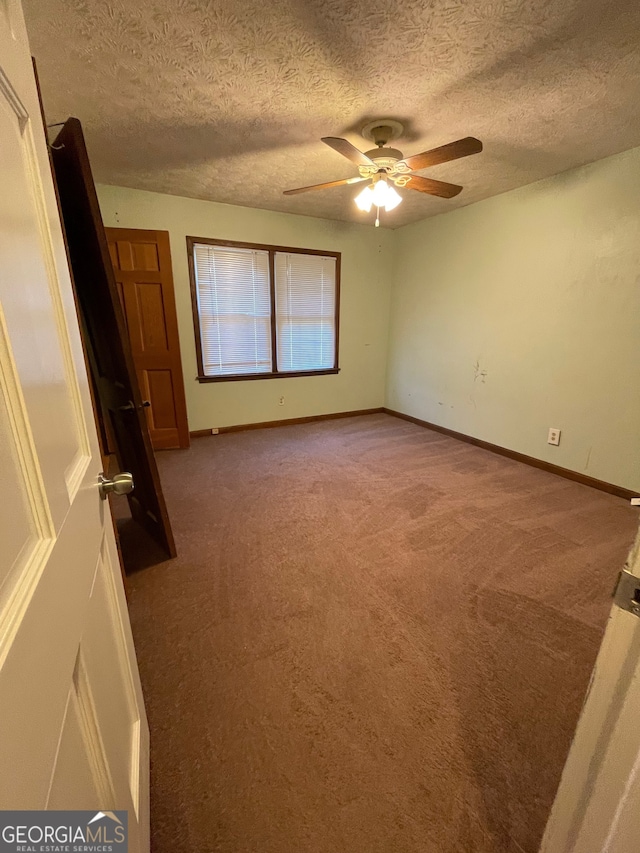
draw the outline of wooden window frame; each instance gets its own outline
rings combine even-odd
[[[198,372],[196,379],[200,382],[251,381],[255,380],[336,374],[340,372],[338,361],[339,349],[340,285],[341,263],[341,252],[336,252],[253,243],[187,236],[186,238]],[[217,376],[205,375],[203,357],[194,256],[194,247],[197,243],[225,247],[260,250],[268,253],[269,266],[271,341],[272,364],[276,369],[270,373],[237,374]],[[331,257],[336,259],[335,296],[335,345],[333,367],[313,370],[295,371],[278,371],[277,366],[275,264],[275,256],[277,252]]]

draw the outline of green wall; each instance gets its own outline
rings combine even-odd
[[[386,396],[387,407],[624,487],[640,490],[640,149],[636,149],[396,231],[396,252]],[[563,430],[559,448],[546,444],[549,426]]]
[[[170,235],[181,349],[190,429],[194,430],[378,407],[384,404],[393,232],[367,226],[266,211],[104,185],[97,189],[105,226],[167,230]],[[334,375],[210,383],[198,383],[186,246],[186,235],[341,252],[340,374]],[[286,399],[282,407],[278,402],[282,395]]]
[[[106,225],[170,231],[189,419],[191,430],[384,406],[559,465],[640,492],[640,149],[635,149],[473,205],[393,231],[106,186],[97,188]],[[195,382],[196,366],[185,235],[342,251],[340,375],[204,384]],[[559,448],[546,444],[549,426],[563,430]]]

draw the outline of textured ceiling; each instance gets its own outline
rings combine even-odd
[[[366,120],[386,116],[402,120],[406,135],[392,144],[408,155],[472,134],[486,144],[482,154],[424,171],[424,175],[464,185],[463,193],[449,202],[403,189],[404,202],[382,223],[394,227],[437,214],[640,144],[640,4],[633,0],[264,0],[23,0],[33,51],[38,63],[48,121],[55,122],[74,114],[83,122],[96,178],[101,182],[223,202],[343,220],[371,222],[374,216],[358,212],[352,200],[359,189],[349,186],[291,197],[281,195],[284,189],[356,175],[356,167],[320,142],[321,135],[345,136],[363,150],[370,147],[358,134]]]

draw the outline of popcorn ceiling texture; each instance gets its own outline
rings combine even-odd
[[[369,222],[374,217],[358,212],[352,200],[357,189],[348,186],[287,198],[282,190],[356,175],[356,168],[318,141],[322,135],[344,135],[361,148],[371,147],[358,135],[364,122],[390,115],[406,123],[405,137],[395,143],[407,156],[470,134],[486,143],[483,154],[425,171],[425,175],[462,184],[465,191],[454,200],[442,200],[403,190],[405,202],[382,223],[395,227],[455,208],[640,144],[640,101],[636,84],[640,73],[640,5],[634,0],[605,3],[600,0],[328,0],[246,0],[24,0],[32,51],[37,60],[48,122],[58,122],[73,114],[83,121],[96,179],[105,183],[254,207],[345,220]]]

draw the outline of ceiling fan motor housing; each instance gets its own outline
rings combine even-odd
[[[383,166],[391,165],[398,161],[403,159],[403,153],[397,149],[392,148],[380,147],[365,152],[366,155],[378,165]]]
[[[396,148],[372,148],[371,151],[366,151],[364,152],[370,160],[376,163],[380,160],[392,160],[394,163],[398,160],[402,160],[403,154]]]
[[[391,179],[397,186],[404,186],[408,181],[408,174],[410,170],[403,161],[404,155],[400,150],[383,146],[365,152],[367,157],[372,161],[373,165],[362,165],[358,167],[360,174],[363,178],[374,178],[385,175]]]

